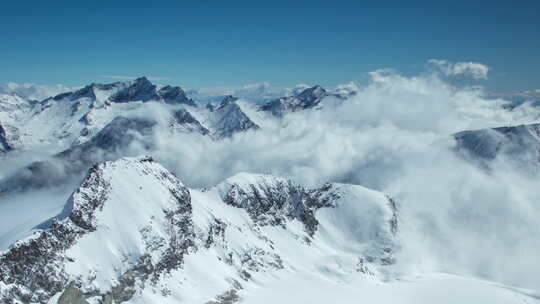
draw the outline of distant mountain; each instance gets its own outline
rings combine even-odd
[[[501,98],[510,102],[505,106],[509,109],[513,109],[525,104],[530,104],[536,107],[540,107],[540,89],[538,90],[530,90],[522,92],[506,93],[492,93],[488,94],[488,97],[493,98]]]
[[[328,95],[327,91],[320,86],[319,85],[306,89],[293,96],[288,97],[284,97],[271,101],[261,106],[260,109],[262,111],[268,112],[277,117],[282,117],[289,112],[293,112],[313,108],[319,105],[323,98],[327,97]]]
[[[457,150],[471,160],[479,162],[484,165],[489,166],[489,163],[499,157],[505,157],[510,161],[518,163],[522,166],[531,168],[531,166],[540,165],[540,124],[532,124],[488,129],[472,130],[456,133],[454,137],[457,143]]]
[[[187,90],[187,95],[194,99],[194,100],[206,102],[214,102],[222,100],[225,97],[230,95],[247,100],[256,104],[263,104],[269,101],[285,96],[295,95],[301,91],[311,86],[304,84],[299,84],[293,87],[275,87],[268,83],[264,82],[262,83],[250,84],[237,87],[215,87]]]
[[[179,87],[153,85],[145,76],[131,81],[106,84],[91,84],[77,90],[67,92],[36,102],[26,100],[16,95],[0,95],[0,124],[3,130],[1,151],[20,149],[32,150],[38,148],[59,152],[89,141],[117,117],[125,117],[143,111],[144,104],[160,104],[166,109],[171,131],[177,132],[194,132],[213,137],[217,139],[231,136],[237,132],[258,128],[233,101],[231,105],[218,107],[215,111],[204,107],[200,107]],[[154,119],[148,116],[147,120]]]

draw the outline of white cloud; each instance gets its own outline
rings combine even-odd
[[[483,79],[487,79],[489,68],[487,65],[481,63],[473,62],[461,62],[453,63],[445,60],[432,59],[428,61],[428,65],[436,69],[442,73],[447,76],[462,76],[471,77],[476,80]]]

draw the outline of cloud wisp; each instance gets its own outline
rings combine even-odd
[[[454,77],[470,77],[476,80],[487,79],[490,68],[486,65],[481,63],[473,62],[461,62],[453,63],[446,60],[430,59],[427,64],[431,67],[447,76]]]

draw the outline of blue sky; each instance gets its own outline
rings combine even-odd
[[[487,64],[491,69],[490,78],[480,83],[495,91],[515,91],[540,88],[540,1],[374,1],[177,1],[21,1],[3,1],[0,12],[0,83],[8,82],[63,83],[69,85],[113,81],[99,75],[144,75],[166,79],[161,81],[188,87],[236,85],[266,81],[276,85],[287,85],[299,83],[330,85],[361,79],[366,72],[381,68],[393,68],[407,74],[413,74],[423,70],[428,59],[434,58],[452,61],[473,61]]]

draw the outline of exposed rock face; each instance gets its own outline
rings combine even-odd
[[[82,292],[76,287],[74,282],[71,282],[67,287],[58,300],[58,304],[90,304],[86,300],[86,298]]]
[[[228,105],[238,100],[239,99],[231,95],[226,95],[222,100],[219,105],[219,107],[223,107]]]
[[[313,108],[319,105],[323,98],[324,98],[328,95],[325,89],[318,85],[313,87],[306,89],[294,96],[288,97],[283,97],[269,102],[260,107],[260,110],[263,111],[268,112],[277,117],[281,117],[290,112],[293,112]]]
[[[318,222],[315,216],[315,212],[319,209],[325,207],[331,207],[333,202],[339,198],[339,193],[334,192],[331,184],[324,185],[323,187],[314,189],[307,189],[301,186],[294,185],[290,180],[278,179],[271,177],[260,176],[256,183],[245,185],[231,183],[228,189],[223,189],[223,199],[225,203],[237,207],[246,209],[246,210],[254,222],[260,225],[283,225],[292,219],[296,219],[302,222],[309,235],[312,237],[316,230]]]
[[[211,132],[205,127],[196,119],[195,119],[191,113],[184,109],[180,109],[173,112],[173,117],[174,121],[170,123],[170,127],[184,130],[188,132],[196,132],[201,134],[206,135]]]
[[[157,92],[161,99],[163,99],[165,103],[172,104],[184,104],[192,106],[196,106],[195,102],[191,99],[188,98],[183,90],[179,87],[176,87],[166,86],[162,88]]]
[[[9,286],[6,292],[0,295],[0,300],[11,301],[6,303],[13,303],[17,300],[27,303],[32,302],[45,303],[49,297],[62,290],[68,281],[68,276],[65,271],[65,263],[70,260],[65,254],[65,250],[74,245],[77,239],[82,235],[90,232],[95,228],[92,222],[95,210],[104,203],[105,196],[111,187],[108,182],[100,178],[100,167],[94,167],[90,171],[87,179],[78,191],[73,194],[66,208],[72,210],[68,217],[60,220],[54,220],[51,227],[44,231],[38,232],[32,237],[14,244],[10,250],[0,256],[0,275],[4,284]],[[88,189],[84,192],[90,192],[88,196],[81,194],[81,189]],[[84,199],[86,203],[76,203],[76,199]]]
[[[7,139],[7,135],[6,131],[0,121],[0,152],[6,152],[12,150],[12,148],[10,144],[8,143]]]
[[[141,101],[158,100],[159,96],[156,91],[156,86],[151,83],[146,77],[142,77],[136,79],[131,85],[119,91],[109,99],[113,102],[118,102]]]

